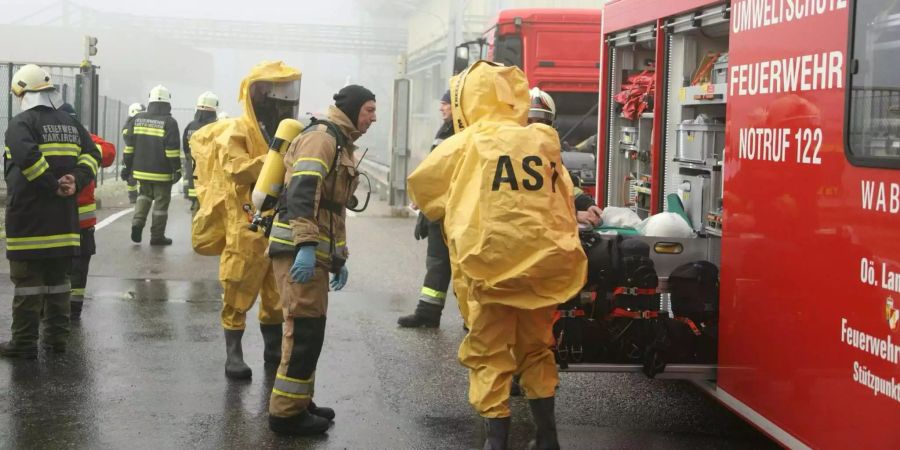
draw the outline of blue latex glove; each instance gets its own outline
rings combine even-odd
[[[311,245],[301,247],[296,256],[290,271],[293,281],[300,283],[305,283],[309,281],[313,278],[315,270],[316,258],[315,251],[317,246]]]
[[[346,266],[342,266],[339,273],[333,275],[332,280],[330,284],[333,290],[338,291],[342,289],[346,284],[348,280],[349,274],[348,270]]]

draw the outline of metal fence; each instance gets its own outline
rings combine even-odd
[[[117,152],[116,162],[110,167],[100,171],[97,176],[97,183],[101,185],[107,182],[116,180],[120,171],[124,142],[122,138],[121,130],[127,117],[127,105],[115,99],[104,96],[99,96],[97,106],[97,127],[92,132],[115,145]],[[78,65],[38,64],[50,73],[53,82],[57,89],[60,101],[74,104],[76,111],[82,111],[78,104],[89,99],[82,99],[80,94],[79,75],[82,68]],[[20,112],[19,104],[10,91],[11,78],[14,73],[26,63],[0,62],[0,91],[7,94],[0,97],[0,137],[4,136],[9,123],[14,116]],[[90,128],[88,120],[82,120],[86,127]]]

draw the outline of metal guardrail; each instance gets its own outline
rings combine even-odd
[[[361,170],[369,176],[372,182],[373,194],[377,193],[381,200],[387,200],[390,190],[390,168],[388,165],[369,159],[364,159],[360,164]]]

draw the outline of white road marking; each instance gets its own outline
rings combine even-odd
[[[134,208],[129,208],[129,209],[121,211],[110,216],[105,219],[99,223],[95,226],[95,230],[99,231],[101,229],[111,224],[116,220],[134,211]]]

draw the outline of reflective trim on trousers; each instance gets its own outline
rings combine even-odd
[[[440,306],[444,306],[446,298],[446,292],[442,292],[426,287],[422,287],[421,292],[419,299],[422,302]]]
[[[83,297],[85,294],[86,289],[84,288],[73,288],[75,289],[71,289],[71,294],[74,298],[74,296],[79,296]]]
[[[133,175],[135,179],[147,181],[168,182],[172,182],[172,175],[169,173],[161,174],[163,173],[157,173],[137,171],[133,171]]]
[[[49,286],[43,286],[14,288],[14,295],[19,296],[29,296],[51,294],[71,293],[71,283],[66,283],[68,284]]]
[[[152,213],[153,216],[166,216],[168,215],[168,211],[166,210],[153,210]]]
[[[180,158],[181,153],[179,149],[167,149],[166,148],[165,153],[168,158]]]
[[[272,389],[273,394],[298,399],[309,399],[314,391],[314,376],[307,380],[303,380],[289,377],[278,373]]]

